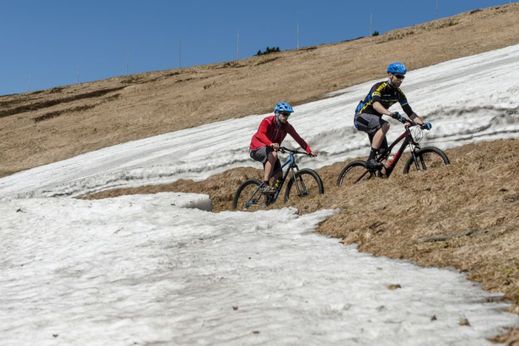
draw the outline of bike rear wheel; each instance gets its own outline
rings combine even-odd
[[[308,196],[313,196],[324,193],[324,187],[321,179],[317,172],[313,170],[309,169],[303,169],[296,172],[294,176],[288,181],[285,193],[284,201],[287,202],[290,198],[293,202]]]
[[[337,186],[344,186],[348,188],[363,181],[371,179],[375,174],[366,168],[366,162],[361,160],[357,160],[348,164],[343,168],[338,177],[337,182]]]
[[[247,211],[253,211],[257,210],[262,209],[267,205],[267,196],[262,193],[260,187],[261,181],[254,179],[249,179],[240,185],[235,194],[233,198],[232,207],[234,209],[242,210]]]
[[[406,174],[412,171],[422,171],[439,167],[450,164],[450,162],[447,156],[441,149],[434,147],[424,147],[416,152],[414,156],[412,155],[405,164],[403,172]]]

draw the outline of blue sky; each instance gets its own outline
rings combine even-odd
[[[373,0],[369,1],[313,0],[265,0],[257,1],[235,0],[102,0],[0,0],[0,53],[0,95],[31,91],[57,86],[102,79],[114,76],[226,61],[252,56],[260,49],[276,46],[283,50],[301,47],[341,41],[367,35],[376,30],[382,33],[391,30],[474,9],[509,3],[511,1],[483,0],[409,0],[391,1]]]

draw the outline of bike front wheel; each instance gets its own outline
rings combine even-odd
[[[338,177],[337,182],[337,186],[344,186],[348,188],[363,181],[371,179],[375,174],[366,168],[366,162],[361,160],[357,160],[348,164],[343,168]]]
[[[267,205],[267,196],[263,194],[260,188],[261,181],[254,179],[249,179],[240,185],[235,194],[233,198],[232,208],[236,210],[253,211],[257,210],[262,209]]]
[[[309,169],[303,169],[296,172],[292,178],[288,181],[285,193],[284,201],[287,202],[289,198],[295,201],[304,198],[308,196],[313,196],[324,193],[324,188],[322,180],[318,174],[318,173],[313,170]]]
[[[406,174],[412,171],[424,171],[429,169],[433,169],[439,167],[450,164],[450,162],[447,156],[441,149],[434,147],[424,147],[414,153],[407,161],[404,167],[403,173]]]

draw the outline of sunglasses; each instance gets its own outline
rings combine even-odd
[[[292,113],[286,112],[280,112],[280,114],[286,117],[289,117],[291,114]]]
[[[394,75],[397,79],[402,80],[406,77],[403,75]]]

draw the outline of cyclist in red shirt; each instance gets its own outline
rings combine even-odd
[[[251,158],[255,160],[263,163],[264,169],[263,186],[262,188],[264,193],[271,193],[275,192],[275,188],[269,185],[270,177],[274,177],[275,181],[281,178],[282,174],[281,166],[277,153],[280,148],[282,142],[288,133],[310,156],[316,156],[312,151],[310,147],[299,135],[295,130],[292,125],[288,123],[288,117],[294,112],[292,106],[285,102],[278,102],[275,107],[273,115],[268,116],[262,120],[257,131],[252,137],[249,149]]]

